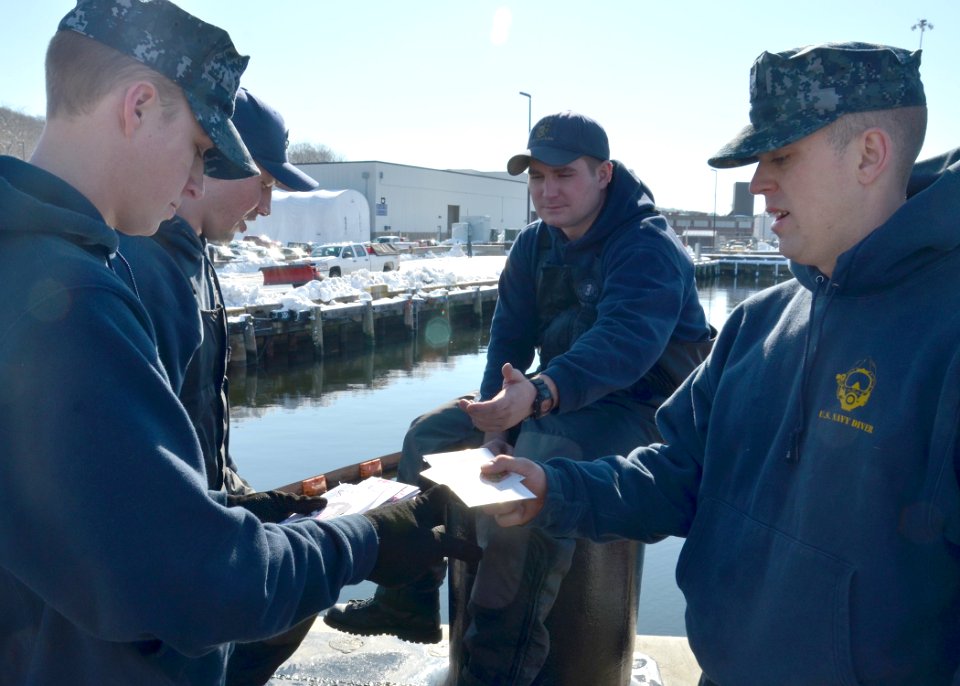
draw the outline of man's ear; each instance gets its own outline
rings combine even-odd
[[[613,165],[611,161],[608,160],[601,163],[597,169],[597,178],[602,188],[606,188],[612,180],[613,170]]]
[[[883,128],[873,127],[860,134],[858,151],[860,156],[857,173],[859,182],[864,185],[871,185],[886,172],[892,164],[893,146],[889,135]]]
[[[156,87],[148,81],[139,81],[128,86],[124,91],[121,109],[121,124],[124,135],[130,137],[143,125],[145,116],[153,109],[159,110],[159,94]]]

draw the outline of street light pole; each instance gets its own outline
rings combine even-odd
[[[532,96],[528,93],[522,91],[518,93],[528,99],[528,136],[532,128]],[[525,221],[525,225],[530,223],[531,219],[530,204],[531,201],[528,187],[527,200],[527,207]]]
[[[922,49],[922,43],[924,34],[926,30],[931,30],[934,28],[933,24],[929,22],[925,19],[919,19],[918,22],[911,27],[911,30],[920,30],[920,34],[919,49]]]
[[[718,250],[717,243],[717,232],[716,228],[717,208],[717,193],[718,171],[717,169],[712,169],[715,178],[714,191],[714,201],[712,221],[713,243],[713,249],[714,251]]]

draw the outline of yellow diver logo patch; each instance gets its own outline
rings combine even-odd
[[[844,411],[851,411],[857,408],[865,406],[869,400],[876,383],[876,365],[871,359],[859,361],[853,368],[844,373],[836,375],[837,387],[837,396]]]

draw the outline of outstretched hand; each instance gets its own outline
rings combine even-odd
[[[515,458],[505,455],[498,455],[495,459],[481,467],[481,473],[489,475],[510,472],[518,473],[524,476],[523,485],[536,495],[535,499],[513,501],[486,506],[482,509],[488,514],[492,515],[499,525],[505,527],[527,524],[542,510],[547,490],[546,475],[542,467],[535,462],[524,458]]]
[[[477,429],[486,432],[503,432],[517,425],[530,415],[532,404],[536,395],[536,390],[533,385],[522,372],[512,367],[511,363],[505,363],[502,368],[503,382],[501,391],[490,400],[477,402],[461,399],[458,406],[470,416]]]
[[[460,559],[472,563],[479,561],[482,551],[476,544],[447,535],[444,529],[446,505],[452,493],[446,486],[434,486],[415,498],[382,506],[362,513],[374,525],[379,541],[378,557],[373,569],[367,578],[382,586],[393,587],[409,584],[445,557]]]
[[[279,523],[294,513],[306,515],[318,510],[322,510],[326,506],[327,502],[323,496],[307,496],[294,494],[281,491],[264,491],[241,495],[227,495],[227,507],[242,507],[256,516],[263,523]]]

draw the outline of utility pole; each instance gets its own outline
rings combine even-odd
[[[930,23],[925,19],[919,19],[918,22],[911,27],[911,30],[920,30],[920,34],[919,49],[922,49],[923,36],[926,30],[934,30],[934,25]]]
[[[717,212],[717,193],[718,173],[718,169],[711,169],[714,175],[714,202],[712,220],[713,246],[714,251],[718,251],[717,240],[717,230],[716,226]]]
[[[532,96],[528,93],[522,91],[518,93],[528,99],[528,137],[532,127]],[[525,226],[530,223],[531,219],[530,204],[531,201],[528,187],[527,200],[527,207],[524,225]]]

